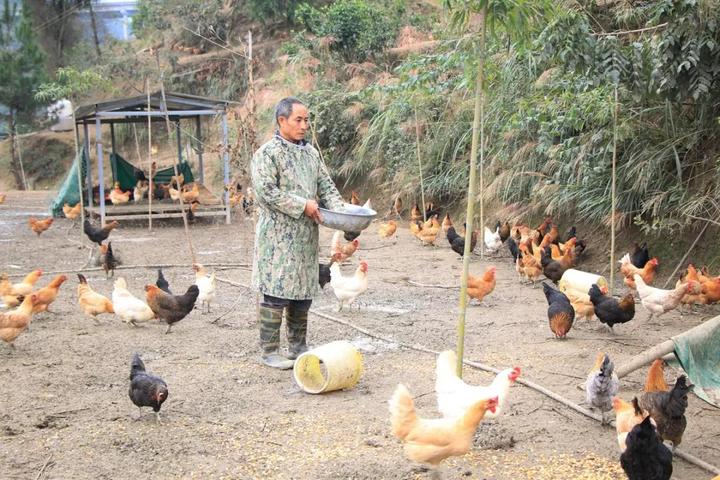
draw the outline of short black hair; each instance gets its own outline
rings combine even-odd
[[[277,124],[279,125],[279,117],[289,118],[292,112],[293,105],[298,104],[305,105],[302,101],[294,97],[285,97],[278,102],[275,108],[275,119]]]

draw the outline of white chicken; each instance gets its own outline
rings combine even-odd
[[[695,282],[689,281],[685,283],[678,282],[674,290],[665,290],[649,286],[645,283],[640,275],[634,273],[633,278],[636,284],[638,294],[641,300],[643,307],[653,315],[660,315],[676,308],[685,294],[692,293],[695,287]]]
[[[500,372],[489,386],[475,386],[467,384],[457,376],[456,371],[457,356],[454,351],[449,350],[440,353],[437,360],[436,371],[436,392],[438,404],[438,409],[445,418],[459,418],[475,403],[483,399],[498,398],[498,405],[495,411],[486,413],[486,418],[495,418],[501,414],[507,401],[510,386],[517,380],[521,372],[519,367],[504,370]]]
[[[202,314],[205,313],[204,308],[207,304],[207,313],[210,313],[211,302],[215,300],[216,296],[216,286],[215,273],[208,275],[206,269],[200,264],[193,264],[193,269],[196,273],[196,284],[199,290],[197,301],[200,305]]]
[[[155,317],[154,313],[146,303],[138,298],[132,295],[127,288],[127,283],[125,279],[121,277],[114,282],[114,289],[112,293],[112,299],[113,309],[116,315],[125,322],[133,326],[137,326],[136,322],[143,322],[148,321]]]
[[[337,311],[341,311],[346,303],[349,307],[357,298],[357,297],[366,291],[368,287],[368,277],[367,279],[368,264],[363,259],[352,277],[344,277],[340,271],[340,267],[338,263],[333,263],[330,267],[330,284],[339,303]]]
[[[502,247],[503,243],[500,237],[499,230],[497,226],[495,232],[492,232],[488,227],[484,227],[484,241],[487,254],[488,253],[496,253]]]

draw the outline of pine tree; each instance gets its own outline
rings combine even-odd
[[[11,140],[11,168],[17,188],[23,188],[22,176],[15,146],[18,120],[30,118],[38,106],[34,96],[34,91],[46,78],[44,63],[45,57],[37,42],[30,20],[29,13],[25,4],[18,12],[17,3],[4,0],[4,7],[0,21],[0,103],[8,108],[8,121]]]

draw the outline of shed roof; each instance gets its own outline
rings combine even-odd
[[[112,122],[119,123],[135,121],[137,117],[148,117],[148,99],[147,95],[123,98],[79,106],[75,112],[76,122],[81,123],[85,121],[94,121],[99,117],[103,123]],[[169,114],[174,119],[181,117],[193,117],[199,115],[210,115],[225,112],[228,101],[192,95],[170,92],[165,92],[165,97]],[[158,91],[150,94],[150,109],[156,115],[163,110],[162,93]]]

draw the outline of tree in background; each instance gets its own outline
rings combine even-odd
[[[4,8],[0,24],[0,103],[9,108],[8,119],[11,141],[11,169],[17,188],[23,188],[23,181],[20,164],[15,146],[17,131],[17,125],[20,120],[31,118],[38,104],[34,96],[34,90],[45,80],[46,76],[44,65],[45,56],[38,44],[29,17],[27,7],[18,10],[16,5],[11,5],[9,0],[4,0]]]

